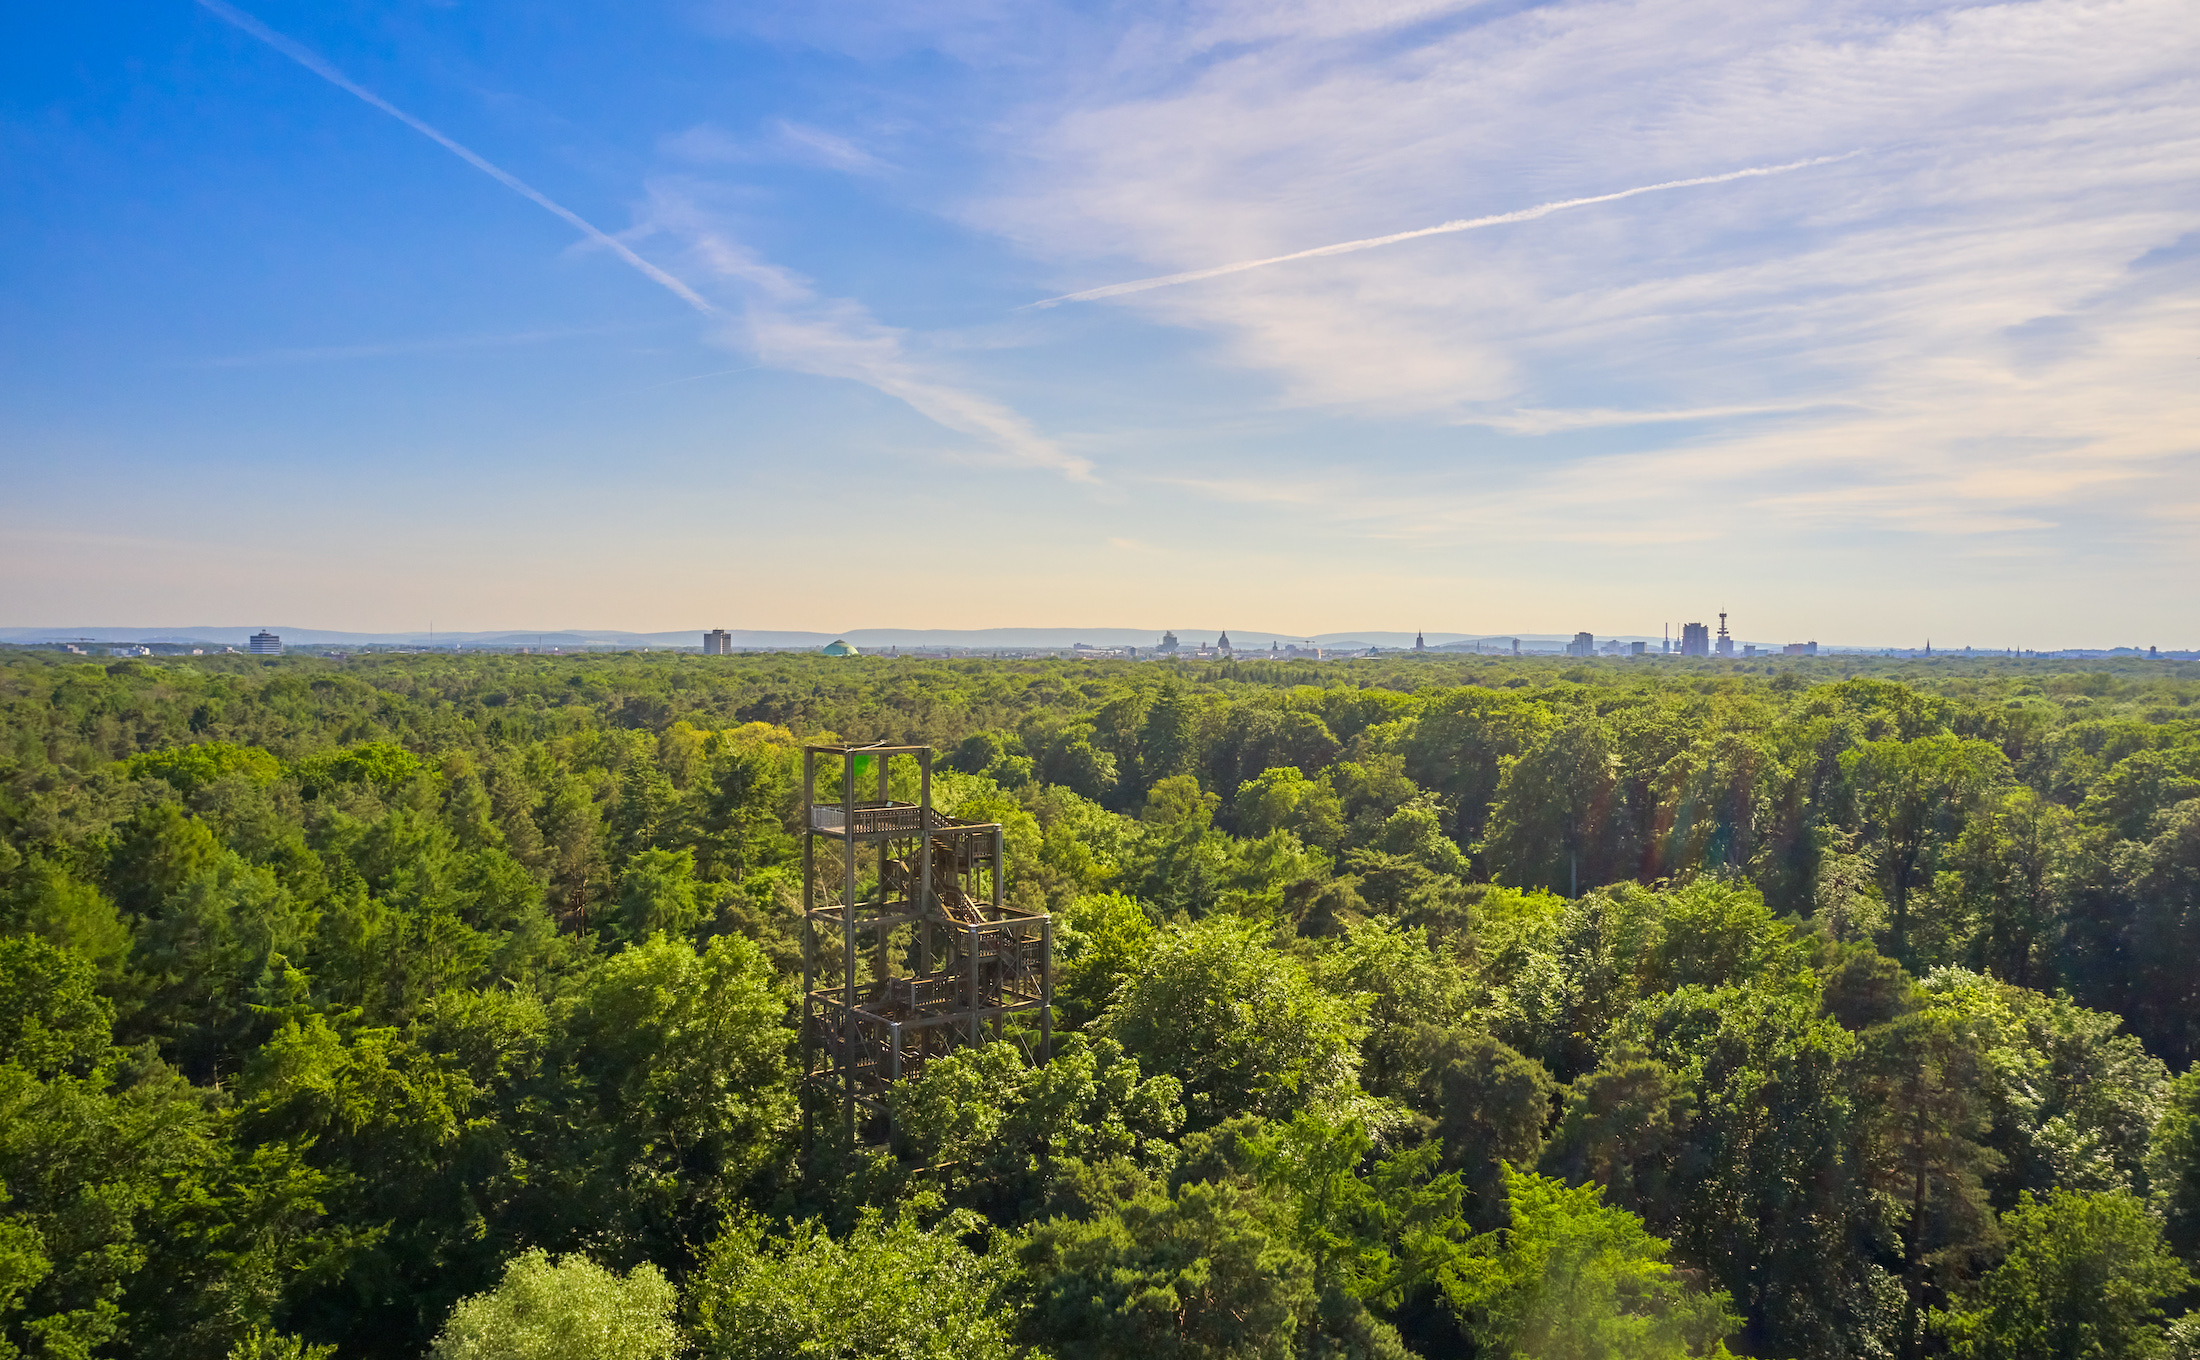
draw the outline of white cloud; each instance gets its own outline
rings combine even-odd
[[[1647,194],[1713,185],[1792,172],[1850,159],[1862,152],[1850,152],[1839,155],[1813,157],[1776,166],[1750,167],[1555,201],[1534,206],[1293,251],[1287,254],[1206,267],[1167,275],[1102,285],[1030,304],[1041,309],[1071,302],[1093,301],[1193,283],[1253,270],[1377,249],[1433,237],[1534,221],[1558,212],[1621,201]]]
[[[660,150],[675,160],[701,165],[746,164],[779,162],[812,165],[856,175],[879,175],[892,168],[847,136],[783,118],[772,120],[760,134],[743,139],[712,123],[698,124],[662,140]]]
[[[754,355],[760,364],[782,370],[857,381],[900,401],[933,423],[981,442],[981,449],[961,452],[958,462],[1043,468],[1080,482],[1094,481],[1090,460],[1066,451],[1015,410],[941,374],[938,366],[912,354],[908,332],[883,324],[855,300],[820,296],[806,278],[762,259],[728,233],[696,194],[668,181],[658,183],[634,234],[668,234],[681,242],[696,271],[736,287],[745,300],[737,321],[712,338],[727,349]]]
[[[683,239],[697,260],[719,279],[739,285],[749,302],[734,329],[720,332],[717,339],[754,353],[763,365],[863,383],[901,401],[933,423],[983,442],[991,456],[964,453],[961,460],[1047,468],[1076,481],[1094,481],[1090,461],[1064,451],[1013,409],[946,380],[909,355],[902,332],[881,324],[853,300],[819,298],[804,279],[757,258],[707,219],[695,203],[661,191],[649,220],[615,237],[471,149],[355,82],[318,55],[222,0],[197,0],[201,6],[332,84],[407,126],[494,180],[575,228],[590,247],[606,250],[716,324],[727,314],[680,277],[639,255],[628,242],[666,229]],[[778,145],[803,158],[851,171],[875,172],[881,165],[851,143],[831,133],[780,119],[773,125]],[[703,125],[671,140],[666,149],[691,159],[739,158],[741,146]],[[291,357],[357,357],[390,349],[291,352]]]
[[[779,141],[803,158],[834,169],[857,174],[877,174],[888,168],[875,157],[850,140],[832,132],[782,119],[776,121],[774,126]]]
[[[2200,488],[2200,266],[2172,247],[2200,229],[2200,25],[2185,0],[2028,0],[1990,5],[1578,0],[1501,11],[1470,5],[1257,4],[1197,5],[1120,25],[1072,78],[1002,120],[996,178],[962,213],[1044,264],[1061,293],[1189,273],[1625,187],[1871,148],[1867,157],[1808,171],[1582,207],[1536,220],[1107,297],[1092,304],[1210,338],[1214,362],[1266,380],[1276,408],[1317,408],[1346,419],[1472,425],[1525,438],[1448,464],[1422,440],[1367,439],[1317,513],[1368,533],[1609,536],[1638,524],[1761,523],[1834,536],[1864,527],[1971,540],[2084,524],[2131,523],[2135,539],[2189,533]],[[1301,505],[1261,487],[1321,481],[1216,458],[1170,477],[1235,504]],[[1581,441],[1632,430],[1633,452]]]

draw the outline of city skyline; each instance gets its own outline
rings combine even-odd
[[[64,644],[242,645],[259,633],[271,634],[293,646],[480,647],[623,646],[727,653],[813,649],[833,640],[847,640],[869,649],[897,646],[977,651],[996,649],[1066,650],[1078,646],[1157,652],[1169,637],[1178,638],[1184,652],[1215,647],[1232,629],[1034,627],[956,630],[872,627],[832,630],[681,629],[641,632],[616,629],[518,629],[372,632],[258,624],[121,627],[0,627],[0,645],[45,646]],[[1312,634],[1238,628],[1232,648],[1242,655],[1306,642],[1323,648],[1376,647],[1386,651],[1428,650],[1453,652],[1486,643],[1490,655],[1505,654],[1509,642],[1537,655],[1566,654],[1571,643],[1587,636],[1597,648],[1645,644],[1644,656],[1687,655],[1684,629],[1668,634],[1617,631],[1604,633],[1522,630],[1481,632],[1352,630]],[[2170,642],[2014,643],[1994,644],[1911,641],[1825,641],[1815,638],[1772,640],[1734,632],[1729,659],[1771,658],[1791,647],[1811,647],[1804,655],[2062,655],[2161,652],[2187,658],[2200,650]],[[1703,655],[1715,655],[1707,632]]]

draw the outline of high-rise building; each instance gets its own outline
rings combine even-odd
[[[268,631],[264,630],[251,636],[248,643],[248,651],[252,654],[281,655],[284,650],[280,636]]]
[[[703,654],[708,655],[730,655],[732,651],[731,633],[726,630],[716,629],[703,633]]]
[[[1629,644],[1629,656],[1643,656],[1647,654],[1646,641],[1634,641]]]
[[[1684,623],[1680,651],[1684,657],[1708,657],[1711,653],[1710,632],[1707,625],[1699,622]]]
[[[1595,642],[1593,634],[1579,631],[1565,649],[1566,656],[1575,657],[1592,657],[1595,653]]]
[[[1165,631],[1163,638],[1155,650],[1159,653],[1165,655],[1172,655],[1179,650],[1180,644],[1176,635],[1171,631]]]
[[[1732,657],[1734,653],[1734,642],[1729,634],[1726,623],[1727,614],[1722,610],[1719,615],[1720,620],[1715,647],[1715,654],[1722,657]]]
[[[1814,641],[1785,644],[1782,650],[1784,655],[1817,656],[1818,644]]]

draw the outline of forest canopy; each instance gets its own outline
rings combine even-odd
[[[2139,662],[1432,658],[1227,664],[639,655],[84,660],[14,648],[0,670],[0,1357],[603,1357],[1646,1357],[2200,1357],[2200,666]],[[1004,826],[1009,900],[1057,919],[1056,1056],[1035,1067],[1015,1035],[934,1061],[892,1090],[893,1139],[805,1142],[796,1043],[799,749],[819,740],[930,746],[940,810]]]

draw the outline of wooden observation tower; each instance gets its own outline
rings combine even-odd
[[[1037,1052],[1021,1032],[1027,1055],[1042,1063],[1051,1057],[1053,923],[1048,915],[1003,905],[1003,834],[998,823],[967,823],[936,813],[931,806],[932,750],[924,746],[807,745],[804,751],[803,982],[802,1059],[808,1108],[838,1102],[844,1136],[852,1143],[860,1120],[886,1115],[883,1094],[892,1082],[916,1074],[930,1057],[1008,1035],[1011,1016],[1036,1025]],[[915,778],[916,802],[894,801],[889,792],[896,765]]]

